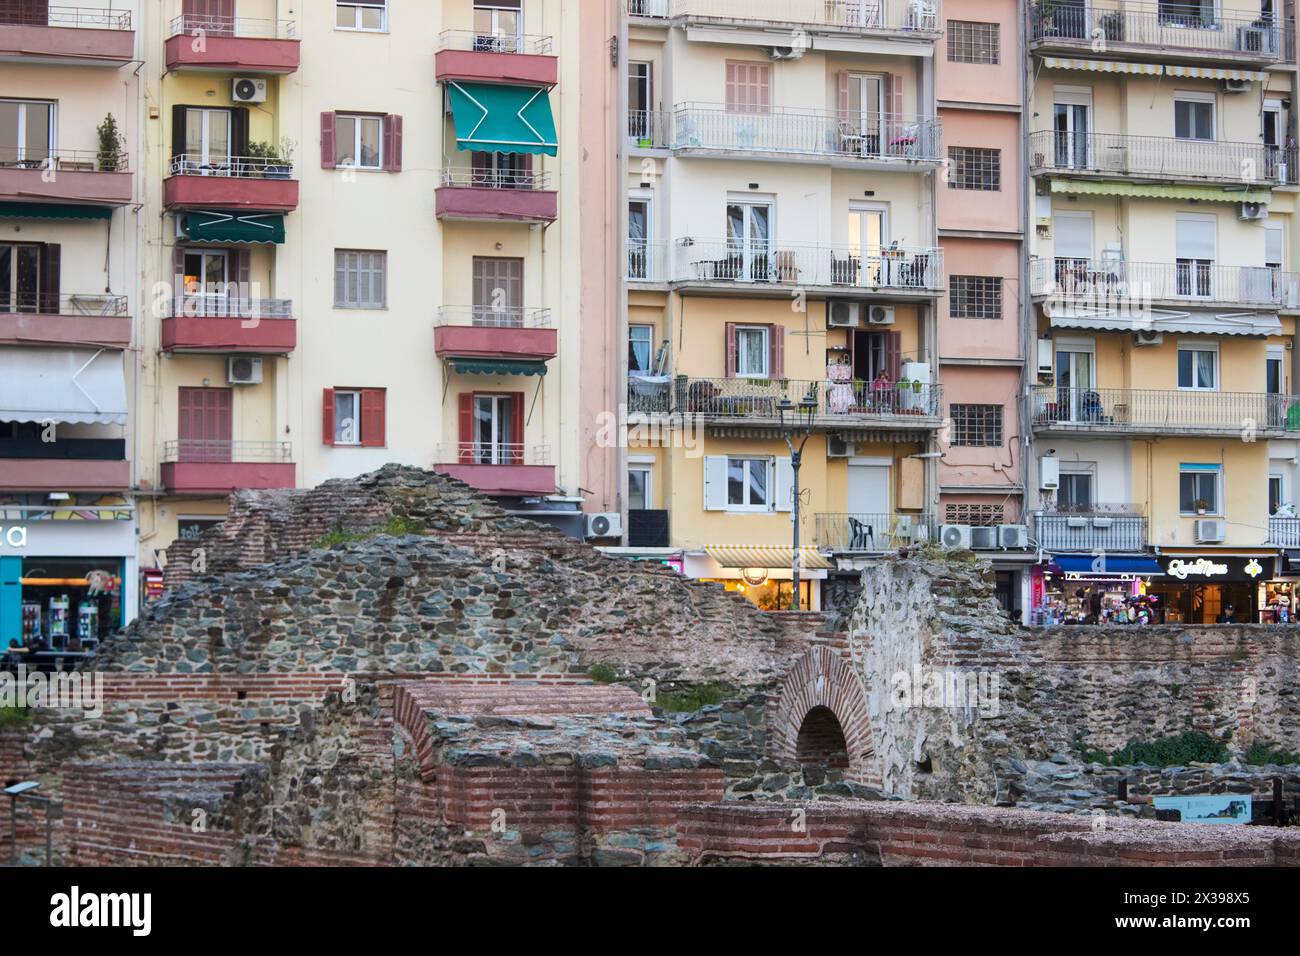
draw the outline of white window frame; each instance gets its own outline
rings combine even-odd
[[[653,483],[655,461],[652,457],[648,459],[636,456],[629,456],[627,469],[629,478],[628,489],[628,504],[629,510],[637,510],[631,508],[630,496],[631,488],[630,478],[633,472],[644,474],[644,508],[639,510],[654,510]]]
[[[1214,384],[1210,387],[1195,384],[1187,386],[1182,385],[1180,376],[1177,385],[1178,391],[1216,392],[1220,390],[1221,372],[1220,354],[1218,343],[1212,342],[1201,342],[1193,341],[1178,341],[1175,368],[1175,374],[1179,376],[1181,357],[1182,352],[1196,353],[1205,352],[1213,355],[1213,370]],[[1193,381],[1196,380],[1198,367],[1195,359],[1193,359],[1192,368]]]
[[[644,371],[648,374],[653,373],[655,358],[655,350],[654,346],[655,336],[655,326],[651,323],[633,322],[628,324],[628,341],[630,354],[633,338],[633,330],[647,330],[646,344],[648,345],[648,368]]]
[[[336,0],[335,30],[354,32],[388,33],[388,0]],[[362,26],[362,12],[363,8],[379,8],[382,12],[382,22],[380,27],[376,28]],[[338,24],[338,8],[353,7],[355,16],[353,26],[342,26]]]
[[[1217,96],[1212,93],[1185,91],[1176,91],[1173,98],[1174,108],[1173,136],[1187,141],[1198,142],[1213,142],[1218,140],[1218,120],[1219,116]],[[1210,108],[1210,130],[1211,134],[1208,139],[1197,137],[1177,137],[1177,112],[1179,103],[1209,104]]]
[[[13,104],[19,106],[19,113],[17,126],[19,142],[15,144],[15,162],[27,162],[26,152],[28,147],[26,140],[27,135],[26,112],[29,107],[38,106],[47,109],[49,123],[46,149],[49,157],[57,156],[58,110],[58,102],[11,97],[9,98],[0,98],[0,103]]]
[[[776,476],[775,459],[770,456],[754,455],[747,456],[739,455],[727,455],[726,485],[724,489],[725,511],[736,513],[769,513],[775,510],[776,490],[775,486]],[[730,497],[730,470],[733,462],[745,462],[744,473],[743,497],[749,502],[752,497],[751,470],[749,464],[756,461],[764,462],[767,470],[767,502],[761,505],[752,503],[736,504],[732,503]]]
[[[473,31],[475,37],[490,36],[499,41],[504,37],[513,42],[513,48],[506,46],[508,52],[523,52],[522,41],[525,34],[524,25],[524,9],[522,3],[512,6],[495,3],[490,0],[476,0],[472,4],[472,13],[476,16],[479,11],[491,11],[491,33],[480,33],[476,26]],[[500,22],[502,13],[512,13],[516,15],[516,27],[513,35],[503,33]]]
[[[752,379],[771,379],[771,351],[772,347],[771,334],[772,330],[768,326],[739,324],[734,327],[736,358],[735,378]],[[761,372],[749,371],[742,371],[741,363],[743,351],[741,347],[741,333],[760,333],[763,343],[763,368]]]
[[[361,426],[362,410],[362,394],[360,390],[344,389],[335,389],[333,396],[334,406],[333,410],[334,418],[334,446],[356,447],[362,444]],[[354,403],[353,428],[352,440],[342,437],[345,433],[343,426],[347,420],[341,417],[339,413],[339,399],[349,395]]]
[[[1224,512],[1224,493],[1223,468],[1221,464],[1214,466],[1213,470],[1201,467],[1186,467],[1190,465],[1203,464],[1184,462],[1179,465],[1179,479],[1180,483],[1179,492],[1180,517],[1199,517],[1194,507],[1191,511],[1182,511],[1181,490],[1181,479],[1184,474],[1206,475],[1212,473],[1215,477],[1215,495],[1214,508],[1207,509],[1206,516],[1222,517]]]
[[[335,156],[337,165],[341,168],[372,171],[380,171],[385,169],[385,141],[384,128],[385,124],[383,116],[373,114],[337,112],[335,121],[336,125]],[[373,165],[360,163],[362,133],[363,123],[374,122],[378,124],[379,130],[378,142],[379,146],[377,162]],[[337,134],[338,122],[341,118],[352,121],[354,129],[353,141],[351,145],[351,154],[352,162],[343,162],[339,160],[339,146],[343,140]]]
[[[654,265],[650,260],[653,238],[655,234],[654,221],[655,210],[654,206],[653,191],[645,188],[638,188],[629,191],[627,202],[629,217],[626,240],[629,249],[628,262],[628,278],[638,281],[651,281],[656,278],[654,274]],[[631,276],[633,239],[630,234],[630,218],[631,206],[636,203],[645,204],[645,236],[643,240],[642,261],[646,275],[642,277]]]
[[[1284,472],[1280,472],[1270,471],[1268,476],[1269,492],[1271,492],[1271,486],[1274,481],[1278,481],[1279,491],[1279,506],[1283,507],[1289,503],[1288,484],[1288,475]],[[1269,517],[1277,516],[1277,512],[1270,512]]]

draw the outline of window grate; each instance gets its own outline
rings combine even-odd
[[[951,430],[951,445],[962,447],[997,447],[1003,445],[1003,406],[988,404],[953,404],[950,408]]]
[[[948,61],[953,62],[996,65],[1000,63],[1000,41],[999,24],[995,23],[955,20],[948,20],[947,25],[948,47]]]
[[[991,191],[1001,190],[1001,150],[992,148],[950,146],[948,150],[948,164],[947,175],[949,188]]]
[[[997,320],[1002,318],[1003,290],[1001,277],[985,276],[953,275],[950,280],[949,310],[951,318]]]

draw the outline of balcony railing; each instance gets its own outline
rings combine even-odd
[[[875,290],[937,292],[943,287],[943,250],[939,248],[909,248],[893,246],[872,250],[829,245],[768,240],[705,239],[689,237],[676,241],[673,281],[741,284],[839,287]]]
[[[1300,308],[1300,275],[1264,266],[1229,266],[1205,261],[1156,263],[1059,257],[1054,259],[1036,258],[1031,262],[1032,295],[1097,302],[1114,299],[1126,299],[1138,302],[1175,299],[1193,305],[1196,301],[1267,305],[1277,308]]]
[[[73,172],[129,172],[129,154],[125,152],[118,153],[90,150],[76,150],[60,149],[52,151],[47,147],[20,147],[0,144],[0,167],[7,168],[32,169]]]
[[[628,138],[641,148],[663,148],[668,146],[672,138],[673,120],[673,112],[665,110],[628,110]]]
[[[502,328],[527,328],[548,329],[553,327],[551,309],[540,308],[475,306],[444,306],[439,309],[437,321],[438,326]]]
[[[292,447],[290,443],[270,441],[232,441],[181,439],[165,442],[163,461],[175,463],[202,464],[251,463],[265,462],[276,463],[292,463]]]
[[[1036,428],[1086,431],[1196,433],[1255,435],[1260,432],[1300,431],[1300,396],[1261,393],[1196,390],[1149,390],[1106,388],[1091,389],[1056,387],[1039,387],[1033,393],[1033,420]]]
[[[447,30],[440,34],[437,49],[476,52],[537,55],[551,55],[553,51],[553,37],[540,35],[498,34],[482,34],[474,31],[458,30]]]
[[[1255,183],[1280,184],[1296,182],[1296,151],[1263,144],[1104,133],[1066,133],[1049,130],[1039,130],[1030,134],[1030,167],[1032,173],[1079,174],[1101,174],[1111,176],[1132,176],[1227,182],[1245,187]]]
[[[671,0],[670,16],[690,19],[781,23],[864,32],[933,33],[938,31],[937,4],[910,0],[756,0]]]
[[[259,39],[296,39],[296,24],[293,20],[227,17],[197,14],[184,14],[171,20],[169,36],[192,35],[197,32],[211,36]]]
[[[908,385],[844,381],[807,381],[748,378],[698,378],[679,376],[673,382],[671,393],[672,409],[649,408],[645,411],[668,411],[725,420],[774,422],[779,420],[781,403],[787,398],[797,406],[807,395],[817,403],[817,425],[824,427],[888,420],[892,425],[937,424],[942,404],[942,386],[932,384]]]
[[[670,14],[670,0],[626,0],[627,14],[632,17],[640,17],[656,19],[667,19]]]
[[[1270,516],[1269,521],[1268,544],[1288,548],[1300,548],[1300,518],[1287,516]]]
[[[1147,47],[1151,49],[1221,54],[1258,60],[1278,59],[1281,51],[1281,24],[1245,12],[1221,14],[1216,12],[1216,5],[1190,1],[1157,3],[1118,2],[1105,4],[1063,3],[1055,2],[1037,3],[1031,8],[1030,41],[1046,44],[1061,41],[1089,44],[1102,39],[1108,46]]]
[[[627,279],[632,282],[664,282],[668,280],[667,264],[669,243],[661,240],[645,240],[629,239],[627,246],[628,264]]]
[[[274,180],[291,180],[295,168],[290,160],[265,157],[233,156],[215,159],[194,154],[180,154],[170,158],[169,175],[200,176],[228,178]]]
[[[864,513],[838,514],[820,513],[816,515],[816,541],[819,548],[839,553],[890,552],[900,548],[932,540],[937,536],[938,522],[936,516],[887,513],[876,514]]]
[[[19,438],[15,439],[0,439],[0,460],[39,460],[124,461],[126,457],[126,440],[114,438],[59,438],[55,441],[44,441],[39,438]]]
[[[243,298],[204,294],[179,297],[166,303],[164,318],[191,318],[288,319],[293,317],[293,300],[282,299]]]
[[[1046,551],[1119,552],[1143,551],[1148,545],[1147,519],[1131,505],[1090,505],[1049,513],[1038,513],[1033,516],[1035,545]]]
[[[788,154],[882,162],[937,162],[941,160],[941,125],[935,118],[883,113],[868,120],[839,113],[788,108],[761,113],[732,111],[719,104],[684,103],[674,109],[671,147],[675,149],[704,149],[757,153]]]
[[[470,442],[466,443],[449,443],[438,446],[437,464],[449,464],[492,466],[549,466],[553,464],[551,446],[519,443]]]
[[[126,296],[98,294],[51,294],[36,292],[9,292],[8,294],[0,293],[0,314],[18,313],[110,317],[127,315],[127,300]]]
[[[521,190],[548,190],[553,188],[550,171],[530,171],[508,170],[468,167],[447,167],[442,170],[441,185],[445,187],[500,189]]]
[[[87,29],[132,30],[131,12],[110,10],[102,8],[73,6],[49,6],[42,9],[33,4],[25,4],[9,0],[0,4],[0,26],[11,25],[64,27]]]

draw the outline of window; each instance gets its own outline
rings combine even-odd
[[[225,520],[225,516],[205,517],[188,517],[180,516],[178,520],[178,538],[182,540],[195,540],[204,532],[220,524]]]
[[[1000,190],[1000,168],[1001,150],[991,148],[950,146],[948,152],[948,188],[993,191]]]
[[[1215,514],[1219,513],[1219,488],[1221,476],[1221,466],[1208,464],[1181,464],[1180,469],[1180,512],[1187,515],[1200,513]]]
[[[638,466],[629,466],[628,473],[628,510],[650,510],[652,506],[652,469],[648,466]]]
[[[179,387],[178,392],[178,460],[184,462],[223,463],[232,461],[233,390],[229,388]]]
[[[752,509],[769,511],[772,499],[772,460],[768,458],[727,458],[727,503],[730,510]]]
[[[337,0],[336,5],[336,28],[346,30],[382,32],[387,31],[387,7],[386,0]]]
[[[1177,353],[1178,365],[1178,385],[1179,389],[1212,390],[1217,389],[1217,369],[1218,353],[1216,348],[1200,346],[1180,346]]]
[[[1270,475],[1268,479],[1268,512],[1270,516],[1276,516],[1285,502],[1284,493],[1284,479],[1282,475]]]
[[[651,230],[651,200],[647,198],[631,197],[628,203],[628,278],[635,280],[648,280],[652,278],[649,257]]]
[[[651,112],[653,108],[653,67],[650,62],[632,61],[628,65],[628,83],[629,137],[639,142],[648,141],[648,145],[653,145],[653,132],[651,124]]]
[[[493,257],[476,257],[472,260],[473,320],[475,325],[502,327],[523,327],[523,279],[524,261],[519,258]]]
[[[1213,98],[1194,97],[1189,94],[1182,94],[1174,101],[1175,137],[1180,139],[1211,140],[1215,139],[1214,126],[1214,110],[1215,106]]]
[[[522,52],[523,20],[520,0],[476,0],[474,7],[475,50],[512,53]]]
[[[1086,513],[1092,509],[1093,477],[1091,473],[1061,473],[1060,478],[1060,486],[1057,493],[1057,512],[1062,513]]]
[[[55,133],[57,126],[55,115],[55,105],[51,102],[0,100],[0,165],[27,165],[36,166],[50,158],[55,149]]]
[[[339,113],[336,117],[335,161],[338,166],[349,166],[364,169],[383,169],[383,135],[384,117],[376,115],[359,115]]]
[[[1212,215],[1192,214],[1179,214],[1176,219],[1176,289],[1179,296],[1210,297],[1213,291],[1214,266],[1216,246],[1216,217]]]
[[[325,389],[323,441],[328,446],[340,446],[384,447],[386,439],[386,390],[369,388]]]
[[[386,307],[386,252],[341,250],[335,250],[335,308],[381,309]]]
[[[53,312],[58,310],[58,303],[47,293],[43,295],[49,284],[48,279],[45,246],[41,244],[16,244],[2,243],[0,247],[0,313],[17,312]],[[53,291],[57,294],[57,285]]]
[[[968,319],[1002,319],[1002,281],[1001,277],[953,275],[950,280],[950,317]]]
[[[770,260],[772,233],[773,207],[771,203],[731,202],[726,207],[726,225],[729,257],[716,266],[722,274],[715,274],[713,278],[737,281],[769,281],[773,264]]]
[[[520,403],[519,396],[512,394],[474,394],[473,399],[473,433],[472,464],[506,465],[522,461],[522,435],[517,433],[519,420],[517,410]]]
[[[769,353],[769,329],[764,326],[737,326],[735,330],[736,372],[736,377],[770,378]]]
[[[995,23],[954,20],[947,20],[948,48],[947,58],[951,62],[983,64],[998,64],[1000,60],[1000,47],[999,24]]]
[[[653,325],[639,324],[630,324],[629,331],[628,367],[629,372],[638,372],[651,373],[652,353],[654,329]]]
[[[988,404],[954,404],[950,407],[951,427],[951,445],[967,447],[995,447],[1003,445],[1003,406]]]
[[[1214,0],[1158,0],[1158,16],[1160,24],[1190,28],[1210,28],[1216,26],[1215,5]]]
[[[766,63],[733,61],[727,61],[726,66],[726,108],[728,112],[753,113],[766,113],[770,111],[771,99],[771,65]]]

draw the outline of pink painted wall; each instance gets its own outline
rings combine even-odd
[[[1023,198],[1019,124],[1019,114],[988,111],[941,109],[939,113],[942,124],[945,149],[955,146],[1001,149],[1001,190],[951,189],[945,181],[940,183],[938,204],[940,229],[952,229],[1018,232],[1021,226],[1021,211]]]
[[[1019,105],[1021,92],[1019,48],[1019,16],[1017,0],[944,0],[942,7],[944,37],[936,48],[936,92],[939,100],[1008,105]],[[1000,62],[996,64],[953,63],[948,60],[947,24],[950,19],[986,23],[993,22],[999,24]]]
[[[1020,300],[1021,286],[1018,277],[1020,262],[1020,245],[1019,241],[984,238],[948,238],[942,238],[949,289],[954,275],[1001,276],[1003,280],[1003,317],[999,320],[950,318],[949,295],[946,291],[939,305],[939,332],[940,354],[944,358],[1019,359],[1021,352]]]
[[[939,482],[941,486],[963,485],[1017,485],[1021,480],[1023,443],[1018,439],[1022,436],[1017,401],[1021,377],[1019,367],[962,366],[946,365],[941,368],[941,380],[945,390],[945,399],[948,404],[1003,404],[1004,446],[995,448],[953,447],[947,443],[948,431],[941,433],[941,448],[945,456],[939,467]],[[941,499],[946,502],[951,498],[945,494]]]

